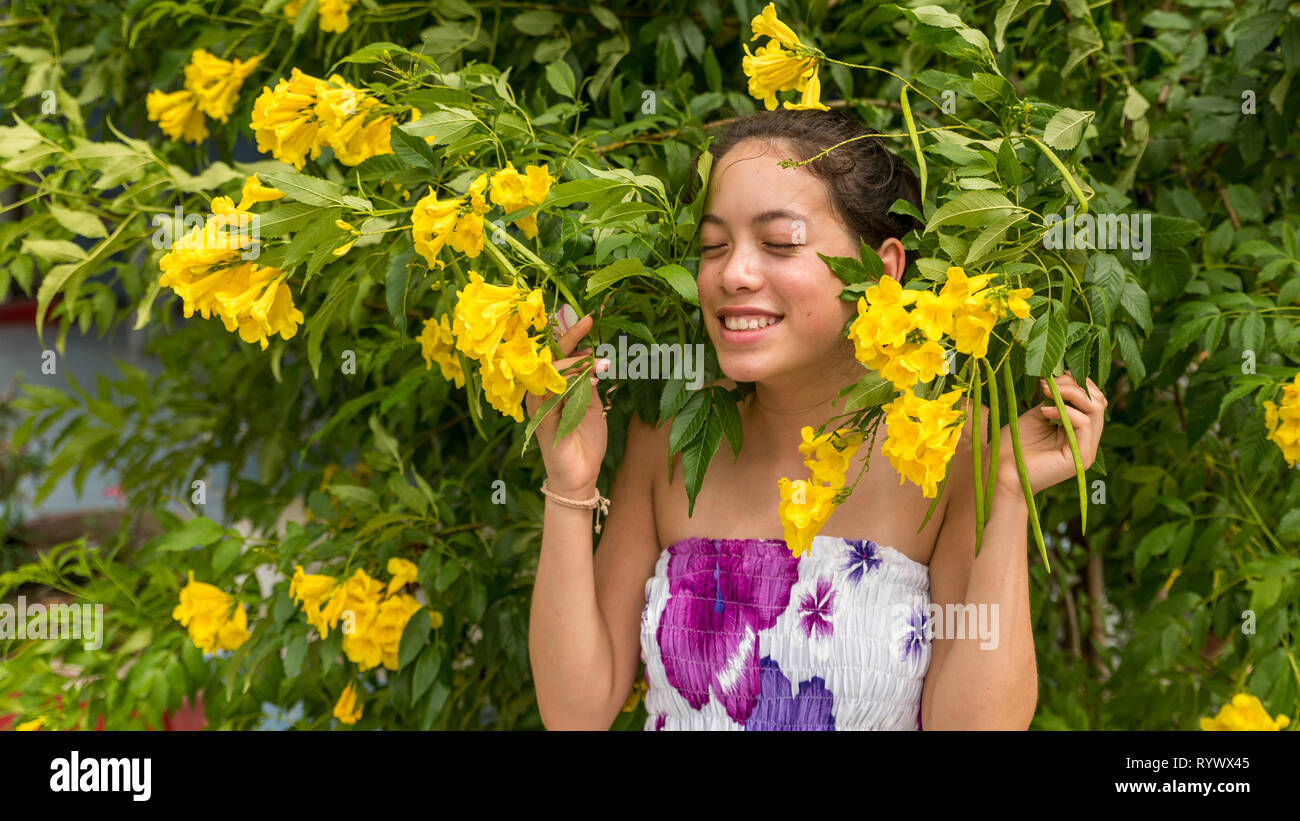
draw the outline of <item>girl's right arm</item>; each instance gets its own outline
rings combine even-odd
[[[564,506],[546,497],[542,545],[534,588],[529,627],[529,653],[540,713],[546,729],[609,729],[627,699],[640,659],[640,618],[644,602],[644,586],[660,554],[651,500],[654,430],[634,419],[629,429],[626,452],[611,489],[609,514],[604,523],[600,549],[593,555],[593,511]],[[606,446],[606,429],[600,400],[593,383],[591,401],[577,431],[554,443],[561,408],[556,408],[535,431],[548,473],[548,487],[559,495],[579,500],[592,498]],[[568,353],[591,327],[590,317],[584,317],[558,342],[562,353]],[[562,373],[582,356],[560,359],[555,365]],[[530,417],[542,400],[528,396]]]

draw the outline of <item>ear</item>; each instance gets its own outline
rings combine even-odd
[[[885,240],[877,250],[877,254],[883,263],[883,275],[890,277],[900,282],[906,265],[905,251],[899,239],[891,237]]]

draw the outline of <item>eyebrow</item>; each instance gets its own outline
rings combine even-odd
[[[773,220],[785,218],[793,220],[802,220],[806,222],[806,217],[797,213],[782,209],[762,211],[751,219],[752,224],[766,223]],[[705,213],[700,220],[701,225],[709,223],[725,226],[725,222],[719,217],[712,213]]]

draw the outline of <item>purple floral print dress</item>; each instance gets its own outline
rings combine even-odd
[[[931,655],[928,617],[930,568],[871,540],[853,540],[817,535],[808,553],[794,558],[784,540],[691,538],[665,547],[647,584],[641,627],[641,647],[648,685],[645,697],[648,730],[919,730],[921,692]]]

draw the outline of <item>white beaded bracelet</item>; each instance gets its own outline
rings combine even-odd
[[[543,494],[564,506],[582,509],[596,509],[595,533],[601,533],[600,516],[608,514],[609,499],[600,495],[598,489],[593,498],[583,501],[573,500],[559,495],[549,489],[548,480],[544,480],[541,490]]]

